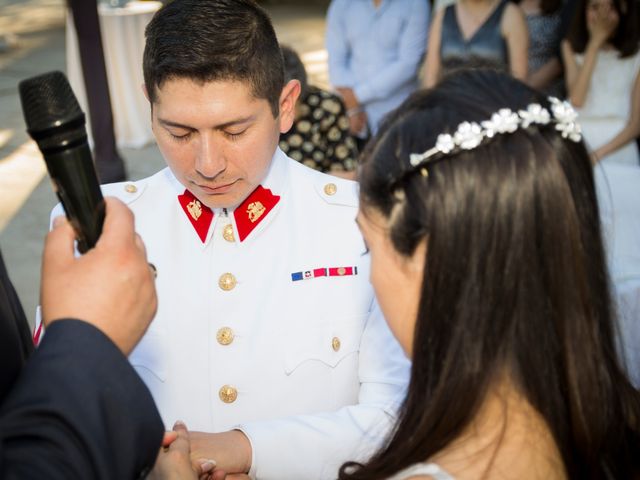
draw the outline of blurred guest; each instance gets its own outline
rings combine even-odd
[[[568,93],[571,102],[579,108],[580,121],[585,139],[592,149],[592,159],[596,163],[595,178],[609,268],[621,318],[622,342],[632,378],[640,385],[640,370],[636,362],[640,357],[640,348],[629,341],[640,338],[640,255],[638,248],[640,241],[640,205],[638,196],[640,175],[639,154],[635,138],[640,132],[640,54],[638,50],[639,34],[637,27],[637,6],[635,1],[615,0],[582,0],[578,6],[568,40],[563,42],[562,49]]]
[[[511,3],[507,0],[459,0],[455,4],[449,5],[435,14],[429,37],[429,47],[425,64],[424,85],[429,88],[435,85],[444,74],[462,68],[487,67],[509,72],[518,79],[527,79],[527,69],[528,32],[524,15],[517,5]]]
[[[329,73],[331,83],[343,98],[349,116],[351,133],[365,140],[369,132],[375,133],[383,116],[398,106],[418,85],[418,71],[425,52],[429,19],[428,0],[332,0],[327,16],[326,44],[329,56]]]
[[[296,105],[295,118],[292,128],[280,136],[279,146],[288,156],[314,169],[346,178],[354,179],[357,159],[356,143],[349,130],[349,121],[342,99],[336,95],[308,84],[305,67],[297,53],[290,48],[283,45],[282,50],[284,61],[286,82],[295,79],[301,83],[301,94]]]
[[[529,35],[528,72],[527,83],[532,87],[557,97],[564,96],[564,91],[562,73],[562,64],[560,56],[560,45],[562,38],[562,0],[520,0],[519,5],[525,14]]]
[[[638,166],[639,157],[638,147],[634,140],[640,133],[640,62],[639,43],[640,33],[637,27],[637,3],[633,0],[582,0],[579,4],[568,39],[562,43],[562,52],[565,69],[565,78],[569,99],[579,110],[581,123],[586,141],[593,150],[593,161],[604,161]]]
[[[360,174],[360,205],[357,219],[371,254],[371,279],[384,316],[412,363],[411,380],[399,423],[384,447],[364,465],[351,462],[341,468],[339,479],[563,478],[637,478],[640,473],[640,393],[629,384],[614,354],[616,326],[610,300],[590,158],[572,116],[571,105],[537,92],[506,75],[492,71],[467,71],[447,77],[437,88],[416,94],[398,109],[366,148]]]

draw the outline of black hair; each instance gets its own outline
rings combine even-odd
[[[414,94],[385,122],[365,150],[359,175],[361,211],[364,215],[373,209],[387,219],[390,239],[396,251],[410,257],[422,241],[428,239],[419,309],[415,327],[410,384],[397,426],[387,442],[364,466],[351,461],[341,468],[339,479],[384,479],[415,463],[423,462],[452,443],[469,426],[501,374],[506,372],[512,385],[541,416],[554,439],[569,478],[632,478],[640,472],[640,394],[632,387],[622,370],[615,349],[615,328],[591,163],[585,144],[564,139],[553,124],[521,127],[513,133],[497,135],[471,150],[460,150],[441,157],[424,168],[410,166],[410,154],[425,152],[434,146],[439,133],[454,133],[461,122],[482,122],[503,107],[516,112],[535,102],[550,110],[547,98],[504,73],[478,70],[461,72],[444,79],[435,89]]]
[[[160,88],[165,81],[176,78],[187,78],[200,82],[231,80],[246,82],[250,85],[254,96],[268,100],[275,118],[279,113],[279,100],[284,84],[284,70],[282,57],[273,26],[267,14],[252,0],[173,0],[158,11],[145,29],[146,43],[143,58],[143,71],[145,84],[151,103],[156,100],[156,88]]]

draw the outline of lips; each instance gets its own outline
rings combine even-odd
[[[233,187],[238,181],[234,181],[227,184],[217,185],[204,185],[196,184],[199,189],[204,193],[213,195],[226,193],[233,188]]]

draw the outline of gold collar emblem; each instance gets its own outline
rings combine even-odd
[[[201,215],[202,213],[202,208],[201,203],[197,200],[193,200],[187,205],[187,209],[192,218],[197,221]]]
[[[264,206],[260,201],[256,201],[249,204],[246,212],[248,215],[250,222],[254,223],[263,215],[266,210]]]

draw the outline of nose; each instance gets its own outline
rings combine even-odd
[[[200,136],[200,141],[198,147],[198,151],[196,161],[196,169],[203,177],[210,178],[214,178],[226,169],[226,161],[222,149],[217,146],[213,134],[208,132]]]

